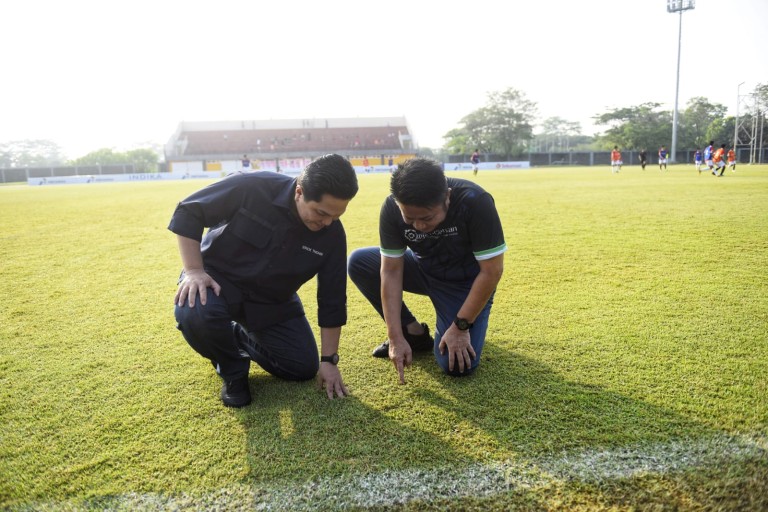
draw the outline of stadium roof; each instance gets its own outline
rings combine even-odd
[[[187,132],[196,131],[265,130],[294,129],[317,128],[356,128],[379,127],[407,127],[406,117],[368,117],[346,118],[321,118],[250,120],[191,122],[182,121],[179,125],[177,132],[183,131]]]
[[[367,118],[324,118],[181,122],[165,147],[166,160],[223,159],[238,158],[244,154],[259,158],[276,158],[290,156],[311,157],[330,152],[335,152],[346,155],[369,154],[395,154],[414,151],[414,143],[405,117],[371,117]]]

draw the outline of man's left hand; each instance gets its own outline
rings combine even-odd
[[[333,399],[335,393],[340,399],[350,394],[348,390],[343,382],[341,374],[337,366],[326,362],[321,362],[317,377],[320,388],[325,390],[329,399]]]
[[[458,364],[459,372],[463,373],[465,369],[471,368],[471,360],[475,359],[476,355],[475,351],[471,344],[470,332],[467,330],[463,331],[452,325],[444,334],[439,344],[439,352],[444,355],[446,349],[448,350],[449,360],[449,371],[453,371],[454,367],[454,359]]]

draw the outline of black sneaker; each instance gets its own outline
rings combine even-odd
[[[223,403],[229,407],[242,407],[250,404],[252,399],[250,392],[248,378],[246,377],[239,378],[227,381],[225,380],[221,390],[220,396]]]
[[[435,342],[429,332],[429,329],[426,323],[421,323],[425,333],[418,335],[408,333],[405,325],[403,328],[404,337],[411,347],[414,352],[427,352],[432,350]],[[373,357],[382,358],[389,358],[389,340],[385,340],[382,344],[376,347],[372,353]]]

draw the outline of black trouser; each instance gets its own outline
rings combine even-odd
[[[299,316],[259,330],[248,332],[244,325],[241,304],[228,304],[222,295],[217,297],[210,287],[207,291],[207,304],[203,307],[198,294],[194,308],[175,306],[177,327],[191,347],[201,355],[219,365],[216,371],[226,380],[247,376],[251,359],[272,375],[288,380],[308,380],[315,376],[319,368],[319,355],[313,332],[305,316]]]

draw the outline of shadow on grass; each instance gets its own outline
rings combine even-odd
[[[480,462],[530,459],[569,450],[607,448],[660,442],[679,437],[714,433],[706,427],[683,417],[676,412],[599,387],[569,381],[538,361],[495,347],[487,347],[482,364],[474,375],[464,378],[453,378],[443,375],[430,355],[419,356],[414,363],[409,384],[382,390],[374,381],[357,387],[350,398],[330,401],[321,393],[310,389],[315,383],[287,383],[263,374],[251,375],[250,380],[254,396],[254,405],[237,412],[246,429],[251,476],[255,481],[303,481],[319,477],[409,469],[454,468]],[[394,370],[385,362],[367,360],[366,367],[379,364],[387,379],[395,380]]]
[[[426,404],[444,408],[457,418],[470,422],[473,426],[496,440],[500,451],[507,451],[510,455],[537,456],[565,450],[601,447],[624,446],[629,444],[658,442],[695,433],[701,435],[706,427],[681,416],[676,412],[595,385],[573,382],[554,372],[546,365],[534,359],[491,346],[486,348],[481,365],[473,376],[458,379],[445,376],[435,368],[431,372],[435,381],[441,384],[440,393],[426,387],[414,391]],[[451,400],[444,399],[447,392]]]
[[[324,392],[317,390],[314,382],[298,383],[284,382],[267,375],[250,376],[251,387],[254,392],[254,403],[240,413],[248,434],[248,453],[251,465],[251,476],[256,480],[304,481],[308,479],[351,473],[361,473],[389,469],[404,469],[422,465],[422,461],[433,460],[437,454],[442,462],[454,460],[458,455],[423,428],[406,428],[396,419],[388,416],[386,410],[376,410],[353,394],[343,399],[328,400]]]

